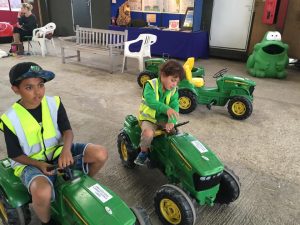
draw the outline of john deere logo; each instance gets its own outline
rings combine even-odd
[[[37,66],[31,66],[30,69],[32,72],[37,72],[41,71],[41,67]]]

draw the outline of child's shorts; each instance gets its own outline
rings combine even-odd
[[[30,186],[32,181],[37,177],[42,176],[40,177],[45,177],[49,182],[52,188],[52,201],[56,200],[55,199],[55,192],[53,187],[53,183],[54,183],[56,179],[56,175],[48,176],[42,173],[37,167],[31,166],[26,166],[23,171],[20,178],[22,182],[26,187],[29,193],[30,193]],[[83,171],[83,172],[87,174],[88,172],[88,164],[84,163],[83,159],[86,148],[88,144],[77,143],[73,143],[71,149],[71,151],[74,158],[76,155],[76,161],[75,159],[74,164],[72,167]],[[52,162],[54,165],[58,163],[58,158]]]

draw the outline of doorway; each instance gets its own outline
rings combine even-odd
[[[248,46],[248,42],[250,31],[252,19],[253,10],[254,6],[254,0],[217,0],[219,1],[214,1],[212,15],[211,27],[210,32],[210,47],[217,48],[222,48],[240,51],[246,51]]]
[[[91,27],[92,29],[92,25],[91,6],[91,0],[71,0],[72,6],[73,20],[73,24],[74,26],[78,25],[81,27]],[[75,30],[75,27],[74,28]]]

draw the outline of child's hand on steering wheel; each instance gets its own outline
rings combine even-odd
[[[64,168],[73,164],[74,162],[74,161],[71,151],[63,150],[62,151],[59,158],[58,163],[58,167],[60,168]]]
[[[169,133],[171,132],[174,127],[174,124],[172,123],[167,123],[165,127],[166,132]]]

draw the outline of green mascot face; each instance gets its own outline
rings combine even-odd
[[[256,44],[253,52],[249,57],[247,61],[247,70],[252,76],[261,77],[286,78],[286,74],[285,69],[288,64],[288,58],[287,53],[288,49],[288,45],[281,41],[281,34],[276,31],[268,31],[265,35],[261,43]]]
[[[281,40],[281,35],[279,32],[275,31],[276,32],[267,32],[264,37],[264,38],[261,43],[262,47],[262,49],[265,53],[273,55],[280,54],[286,51],[286,47],[284,43]]]

